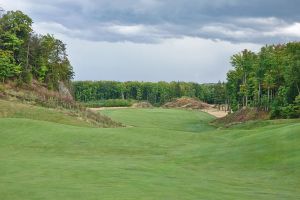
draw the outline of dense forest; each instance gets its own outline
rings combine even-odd
[[[264,46],[258,53],[247,50],[245,50],[231,57],[231,63],[234,69],[228,72],[226,87],[228,101],[233,111],[235,111],[242,107],[253,107],[270,111],[273,118],[291,118],[300,117],[300,42],[293,42],[285,44]]]
[[[0,16],[0,80],[3,82],[7,80],[14,80],[20,84],[25,83],[29,83],[34,79],[47,85],[49,89],[57,89],[60,81],[69,82],[73,76],[73,70],[66,53],[66,45],[61,41],[48,34],[46,35],[39,35],[32,31],[32,26],[33,22],[31,18],[20,11],[9,11],[7,12],[2,12]]]
[[[208,103],[217,104],[224,104],[226,100],[226,92],[225,83],[220,82],[216,84],[204,84],[181,82],[159,82],[155,83],[149,82],[139,82],[135,81],[127,82],[105,81],[77,81],[73,83],[73,87],[75,99],[83,102],[112,99],[131,99],[135,100],[148,101],[153,104],[158,106],[170,101],[175,98],[178,98],[183,96],[190,97],[195,97],[200,99]]]

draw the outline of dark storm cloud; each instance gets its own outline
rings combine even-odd
[[[250,1],[238,0],[125,0],[88,0],[84,1],[76,0],[54,0],[50,1],[34,0],[27,0],[28,8],[33,16],[41,22],[47,23],[58,31],[69,36],[99,41],[129,41],[146,43],[151,42],[158,42],[162,39],[166,38],[195,37],[206,38],[216,40],[225,40],[235,42],[251,42],[258,43],[281,42],[300,39],[300,15],[298,10],[300,7],[300,1],[296,0],[254,0]]]

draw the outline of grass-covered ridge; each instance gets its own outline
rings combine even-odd
[[[9,101],[0,99],[0,118],[19,118],[46,121],[62,124],[77,126],[90,127],[120,127],[123,125],[120,123],[118,123],[112,120],[108,117],[99,114],[89,110],[81,110],[83,111],[73,109],[53,108],[49,108],[31,104],[33,102],[28,102],[22,103],[18,101]]]
[[[75,113],[72,113],[67,110],[59,110],[51,108],[47,108],[28,104],[24,104],[15,102],[11,102],[3,100],[0,100],[0,117],[3,118],[19,118],[36,120],[53,122],[63,124],[76,126],[93,127],[93,124],[89,122],[79,118]]]
[[[0,118],[0,125],[0,199],[129,199],[256,199],[300,199],[300,124],[298,120],[288,121],[272,121],[268,123],[260,122],[235,126],[228,129],[220,130],[207,124],[214,118],[207,114],[199,112],[180,110],[148,109],[127,109],[123,110],[107,110],[102,112],[116,120],[128,125],[128,128],[99,129],[84,127],[78,127],[50,122],[16,118]]]
[[[2,84],[0,82],[0,117],[21,118],[35,119],[66,124],[79,126],[108,127],[121,127],[122,124],[115,122],[108,117],[95,112],[76,102],[69,96],[62,95],[60,92],[48,90],[45,86],[35,81],[33,83],[20,85],[13,82]]]

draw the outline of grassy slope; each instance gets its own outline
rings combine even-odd
[[[25,119],[0,119],[0,199],[129,199],[234,199],[300,199],[300,121],[286,121],[279,123],[260,123],[246,125],[224,130],[218,130],[206,124],[213,118],[207,114],[180,110],[169,110],[157,109],[141,110],[128,109],[122,110],[104,111],[108,116],[132,126],[132,128],[104,129],[71,126],[48,122],[44,122]]]
[[[34,106],[29,104],[25,104],[14,102],[9,102],[4,100],[0,100],[0,117],[13,118],[25,118],[29,119],[45,121],[54,122],[62,124],[72,125],[77,126],[91,127],[93,126],[89,123],[79,119],[73,116],[70,116],[70,113],[64,113],[64,111],[55,109],[47,108],[38,106]]]
[[[37,120],[53,122],[63,124],[76,126],[83,127],[122,127],[120,123],[112,121],[111,119],[106,116],[95,113],[91,111],[82,111],[69,109],[57,108],[56,109],[43,107],[37,105],[33,105],[28,103],[21,103],[18,101],[14,101],[0,100],[0,117],[11,118],[23,118]]]

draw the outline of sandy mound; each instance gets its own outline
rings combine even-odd
[[[168,103],[167,103],[162,107],[167,108],[177,108],[192,109],[196,110],[201,109],[207,109],[211,107],[209,104],[203,102],[193,98],[180,98]]]
[[[266,120],[270,119],[269,113],[265,111],[259,110],[255,108],[242,108],[240,110],[228,115],[225,117],[215,120],[216,123],[223,124],[231,125],[232,124],[244,122],[254,120]]]
[[[151,104],[148,102],[139,102],[135,103],[131,106],[134,108],[153,108],[152,104]]]

